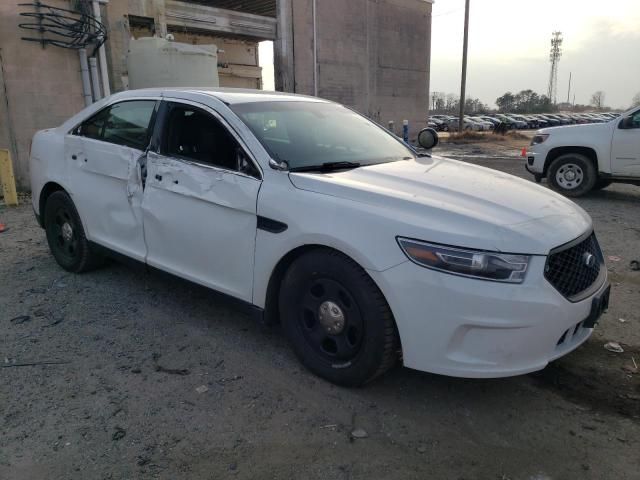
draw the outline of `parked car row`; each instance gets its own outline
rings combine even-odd
[[[479,131],[490,130],[500,123],[506,123],[508,129],[535,129],[558,126],[578,124],[601,123],[608,122],[619,117],[619,113],[610,112],[606,113],[565,113],[543,114],[504,114],[482,115],[465,116],[464,125],[465,130]],[[433,115],[429,117],[428,126],[438,131],[458,130],[459,121],[458,117],[447,115]]]
[[[428,126],[438,131],[446,131],[453,130],[455,131],[459,129],[459,118],[454,116],[444,115],[434,115],[429,118]],[[491,131],[498,122],[494,123],[484,118],[475,116],[465,116],[463,122],[464,126],[464,130],[471,131]]]

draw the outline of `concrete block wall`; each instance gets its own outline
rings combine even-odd
[[[38,43],[21,40],[21,36],[36,36],[36,32],[28,32],[19,28],[18,24],[25,21],[18,13],[26,11],[26,7],[19,7],[15,1],[0,1],[0,148],[10,150],[13,160],[14,171],[19,190],[29,189],[28,153],[33,134],[38,130],[57,126],[84,107],[80,74],[79,58],[77,51],[48,46],[44,48]],[[69,8],[69,2],[65,0],[48,0],[46,4],[61,8]]]
[[[402,120],[409,119],[412,138],[425,126],[428,107],[431,28],[431,1],[421,0],[316,0],[317,72],[318,96],[345,104],[385,125],[392,119],[395,123],[397,133],[401,132]],[[291,0],[293,55],[294,61],[293,84],[295,93],[314,95],[314,54],[312,0]]]

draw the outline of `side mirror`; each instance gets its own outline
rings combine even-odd
[[[634,117],[630,116],[629,116],[622,118],[622,119],[619,124],[619,128],[622,129],[630,129],[635,128],[634,119]]]
[[[418,137],[418,143],[422,148],[427,149],[431,149],[438,145],[439,140],[437,132],[432,128],[425,128],[419,132]]]

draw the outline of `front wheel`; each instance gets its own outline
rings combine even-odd
[[[283,328],[301,362],[314,373],[336,384],[347,386],[357,386],[367,383],[391,368],[398,358],[399,340],[392,313],[382,293],[366,272],[351,259],[338,252],[328,249],[318,249],[305,254],[294,261],[287,272],[281,285],[279,303]]]
[[[570,197],[578,197],[587,193],[593,189],[597,180],[597,173],[592,161],[584,155],[572,153],[561,156],[554,160],[549,168],[548,175],[548,181],[551,187],[558,192]]]

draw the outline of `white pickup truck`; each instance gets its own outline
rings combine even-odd
[[[534,175],[537,182],[546,177],[549,184],[554,190],[571,197],[577,197],[585,194],[594,189],[602,189],[615,182],[640,185],[640,107],[635,107],[612,121],[605,123],[548,128],[537,131],[530,145],[523,153],[528,171]]]

